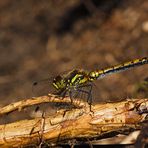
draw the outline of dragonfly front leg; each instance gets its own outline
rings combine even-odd
[[[79,86],[80,89],[77,89],[80,91],[86,94],[87,94],[87,101],[91,106],[92,102],[92,84],[85,84],[87,85]],[[87,88],[87,90],[83,90],[83,88]]]
[[[72,105],[73,103],[73,94],[71,90],[68,90],[69,95],[71,102]]]
[[[57,95],[61,97],[62,97],[62,100],[66,95],[67,91],[65,90],[63,90],[55,94]]]

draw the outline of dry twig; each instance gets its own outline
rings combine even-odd
[[[5,147],[12,146],[16,147],[29,145],[32,144],[38,144],[43,141],[47,141],[51,145],[55,145],[64,141],[75,139],[79,140],[84,139],[89,139],[100,138],[105,135],[107,136],[113,133],[123,133],[128,130],[135,129],[140,129],[140,123],[146,120],[147,113],[148,109],[148,99],[133,99],[114,103],[107,103],[97,104],[92,107],[92,111],[90,111],[90,107],[87,103],[76,100],[73,101],[74,104],[80,108],[68,110],[70,111],[64,111],[58,112],[52,116],[37,118],[30,120],[24,120],[4,125],[0,125],[0,147]],[[28,99],[26,101],[22,101],[14,103],[0,109],[0,115],[10,112],[19,108],[41,103],[46,102],[65,102],[63,101],[71,102],[70,98],[66,98],[62,99],[54,96],[50,95],[36,98]]]

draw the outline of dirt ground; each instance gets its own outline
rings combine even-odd
[[[148,0],[132,0],[128,1],[120,0],[102,0],[96,1],[86,0],[68,0],[64,1],[60,0],[44,0],[40,1],[30,0],[1,0],[0,3],[0,106],[3,106],[12,102],[26,98],[33,97],[32,84],[35,81],[55,76],[58,74],[77,68],[88,70],[100,69],[137,58],[140,58],[148,56]],[[147,77],[148,65],[137,68],[120,73],[108,76],[103,79],[96,81],[97,89],[97,99],[94,101],[102,101],[124,99],[130,98],[147,97],[146,93],[136,93],[136,87]]]

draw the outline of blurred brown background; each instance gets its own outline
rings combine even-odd
[[[0,3],[0,106],[2,106],[20,99],[34,96],[32,92],[32,83],[37,80],[44,79],[75,68],[80,68],[88,70],[100,69],[137,58],[148,56],[148,0],[131,0],[127,1],[123,0],[64,0],[66,1],[58,0],[1,0]],[[104,101],[118,99],[122,99],[145,96],[145,94],[136,94],[136,86],[147,77],[147,72],[148,68],[146,65],[122,73],[113,75],[97,81],[98,98]]]

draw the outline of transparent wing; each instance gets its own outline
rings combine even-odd
[[[59,95],[59,93],[54,87],[52,84],[53,82],[53,80],[56,76],[59,76],[57,75],[54,77],[47,78],[39,80],[38,80],[34,82],[33,81],[32,88],[32,92],[34,96],[39,96],[46,95],[50,93]],[[60,74],[60,76],[66,75],[68,72],[63,72],[65,73]]]
[[[47,79],[43,79],[38,81],[33,82],[32,87],[32,92],[34,97],[42,96],[46,95],[50,93],[55,94],[56,90],[53,86],[52,84],[53,80],[53,78],[45,78]],[[51,112],[55,112],[56,108],[55,108],[56,106],[51,103],[41,103],[43,104],[36,105],[34,110],[32,111],[31,116],[34,117],[41,117],[43,113],[46,115],[48,115],[49,113],[49,115],[53,113]]]
[[[70,89],[66,92],[66,96],[67,94],[71,99],[73,101],[75,99],[83,100],[84,102],[87,101],[90,105],[92,102],[92,88],[93,84],[91,83],[89,83],[85,85],[79,85],[81,86],[77,85],[79,86],[68,88]]]
[[[46,78],[48,79],[44,79],[37,81],[33,82],[32,87],[32,92],[34,96],[39,96],[46,95],[50,93],[55,93],[56,91],[56,90],[53,86],[52,84],[53,80],[53,78]]]

